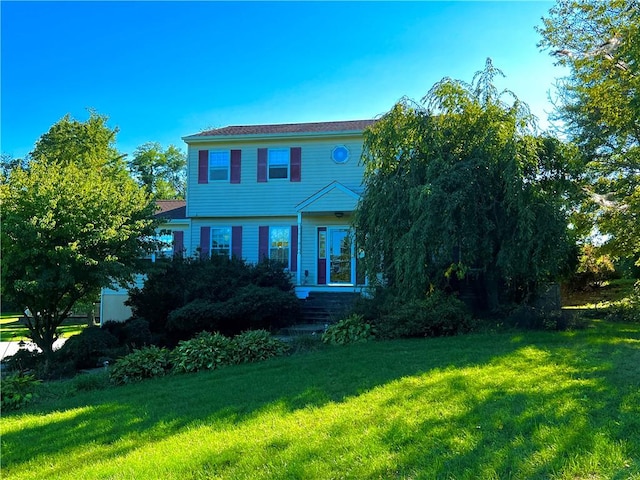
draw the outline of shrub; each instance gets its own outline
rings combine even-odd
[[[1,361],[8,371],[17,373],[19,372],[24,373],[35,370],[44,359],[44,355],[36,350],[29,350],[21,347],[15,354],[6,357]]]
[[[253,284],[240,288],[235,296],[224,302],[214,302],[204,299],[198,299],[169,313],[166,330],[171,331],[175,338],[184,339],[188,338],[198,331],[216,331],[229,336],[238,334],[242,331],[260,329],[275,330],[293,324],[300,314],[300,303],[293,292],[285,292],[274,287],[260,287]]]
[[[329,344],[340,345],[363,342],[373,339],[375,335],[375,330],[373,326],[365,321],[363,315],[353,314],[331,326],[322,334],[322,341]]]
[[[116,337],[121,346],[125,346],[131,350],[151,345],[153,341],[152,335],[148,321],[142,318],[131,318],[124,322],[108,321],[101,327]]]
[[[609,308],[606,318],[608,321],[621,322],[640,323],[640,280],[635,283],[633,291],[630,296],[610,307]]]
[[[218,333],[211,333],[206,331],[189,340],[182,340],[172,352],[172,358],[174,366],[174,370],[178,372],[192,372],[209,369],[207,370],[215,369],[232,362],[232,351],[230,339]]]
[[[474,322],[468,309],[463,302],[452,296],[436,290],[425,298],[417,300],[415,299],[403,301],[397,297],[391,297],[387,298],[382,308],[383,314],[376,319],[374,324],[380,338],[425,337],[455,335],[473,330]]]
[[[2,387],[0,391],[0,408],[3,410],[16,410],[22,408],[34,399],[36,388],[40,382],[34,375],[18,373],[6,377],[2,379]]]
[[[125,384],[140,381],[144,379],[165,375],[171,369],[171,362],[170,353],[168,349],[151,346],[136,350],[130,354],[118,360],[112,368],[110,372],[110,378],[113,383],[118,384]]]
[[[268,287],[253,285],[249,285],[240,289],[234,297],[226,302],[225,315],[219,326],[222,332],[229,335],[234,335],[246,330],[254,330],[263,329],[274,331],[293,324],[299,317],[301,309],[300,302],[292,291],[286,292],[274,287]]]
[[[71,361],[76,369],[93,368],[101,366],[98,360],[106,357],[110,358],[114,358],[123,352],[119,348],[119,343],[117,338],[108,331],[99,327],[87,327],[80,333],[69,338],[60,349],[59,353],[61,360]]]
[[[289,350],[289,346],[281,340],[273,337],[270,333],[265,330],[252,330],[243,333],[234,337],[231,342],[232,357],[233,363],[245,363],[265,360],[273,357],[283,355]]]
[[[148,321],[151,333],[157,336],[166,335],[165,342],[169,345],[174,345],[202,330],[219,331],[228,335],[237,334],[247,329],[264,328],[278,328],[294,321],[299,303],[295,297],[290,276],[278,262],[264,261],[254,265],[239,259],[215,255],[208,259],[186,258],[177,258],[154,267],[148,274],[143,288],[130,290],[128,302],[135,318],[143,318]]]

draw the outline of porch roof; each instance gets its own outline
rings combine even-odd
[[[339,212],[351,212],[355,209],[360,198],[360,194],[338,182],[334,181],[321,189],[296,206],[296,211],[302,213]]]

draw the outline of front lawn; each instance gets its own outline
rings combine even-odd
[[[1,418],[3,479],[139,479],[269,478],[556,479],[640,479],[640,325],[595,323],[589,329],[572,332],[485,333],[448,338],[378,342],[342,347],[208,372],[167,377],[128,386],[83,393],[67,398],[43,398],[28,410]]]
[[[16,313],[14,314],[4,314],[0,316],[0,341],[29,341],[30,338],[28,330],[20,320],[21,314]],[[70,318],[63,321],[62,325],[58,329],[62,337],[66,338],[79,333],[87,326],[87,319]]]

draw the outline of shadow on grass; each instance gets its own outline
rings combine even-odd
[[[395,459],[390,465],[377,467],[358,477],[418,477],[426,470],[444,478],[451,472],[459,472],[459,478],[546,478],[565,467],[572,458],[588,454],[607,468],[613,478],[628,478],[629,471],[639,472],[638,461],[622,467],[608,445],[624,443],[623,458],[640,458],[639,372],[632,367],[640,364],[640,327],[598,325],[596,330],[564,334],[544,333],[471,335],[453,338],[373,343],[191,375],[183,375],[82,395],[25,412],[25,423],[12,429],[10,416],[2,422],[3,466],[10,468],[47,454],[59,458],[62,465],[86,446],[101,447],[81,453],[84,463],[112,458],[203,424],[218,428],[250,422],[271,409],[286,412],[314,409],[359,398],[364,402],[379,386],[393,386],[385,401],[371,400],[371,416],[381,418],[396,405],[414,406],[426,402],[434,408],[393,418],[375,440]],[[300,465],[326,453],[311,447],[298,452],[284,439],[266,445],[274,455],[286,455],[290,467],[282,466],[281,477],[301,475]],[[237,446],[230,446],[200,467],[213,468],[218,474],[232,468],[238,460]],[[352,427],[337,420],[331,427],[333,437]],[[572,462],[581,475],[586,467],[577,459]],[[447,398],[455,398],[455,405],[443,402]],[[636,451],[628,451],[628,445],[636,445]]]

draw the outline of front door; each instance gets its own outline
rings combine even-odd
[[[354,251],[352,237],[349,229],[345,227],[341,228],[328,228],[328,255],[326,269],[327,267],[327,278],[329,284],[353,284],[355,275]]]

